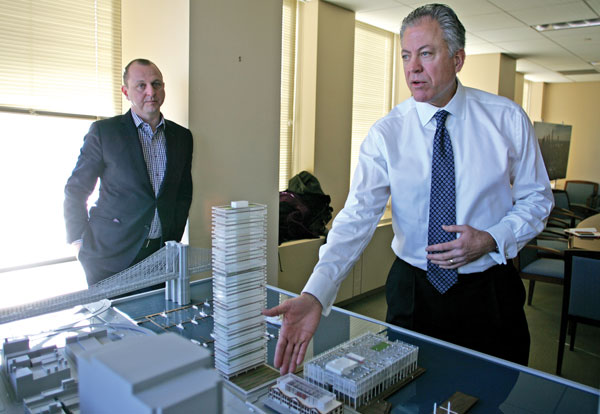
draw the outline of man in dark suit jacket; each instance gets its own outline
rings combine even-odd
[[[125,114],[93,123],[85,138],[77,163],[65,187],[64,211],[68,242],[76,246],[79,260],[85,271],[88,285],[92,285],[138,262],[157,250],[168,240],[179,241],[183,234],[192,198],[191,164],[193,143],[191,132],[178,124],[164,119],[160,111],[165,95],[162,74],[153,62],[143,59],[136,59],[127,65],[124,72],[122,91],[131,103],[131,110]],[[99,196],[95,205],[88,211],[86,201],[100,178]]]

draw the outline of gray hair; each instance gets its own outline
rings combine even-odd
[[[405,17],[402,23],[400,33],[401,39],[406,28],[419,24],[422,19],[428,17],[438,22],[442,30],[444,39],[448,46],[449,55],[454,56],[457,51],[465,48],[465,29],[453,10],[448,5],[434,3],[422,6],[414,10]]]

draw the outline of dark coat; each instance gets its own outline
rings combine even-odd
[[[165,129],[167,164],[164,179],[157,197],[155,196],[148,174],[137,130],[130,112],[108,119],[94,122],[85,138],[77,163],[65,187],[64,213],[67,233],[67,242],[84,240],[78,257],[85,270],[88,284],[93,284],[130,266],[148,235],[156,207],[161,223],[163,241],[173,240],[180,241],[184,231],[192,198],[191,164],[193,144],[191,131],[173,122],[165,120]],[[95,206],[91,208],[88,215],[87,200],[94,188],[99,177],[100,181],[99,196]]]

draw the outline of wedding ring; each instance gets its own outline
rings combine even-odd
[[[455,264],[454,263],[453,259],[449,259],[449,263],[451,264]]]

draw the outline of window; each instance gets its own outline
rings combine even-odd
[[[394,58],[394,34],[367,24],[357,21],[355,28],[354,73],[353,90],[352,131],[351,164],[351,179],[358,160],[359,148],[373,123],[390,111],[392,107]]]
[[[297,0],[283,0],[282,27],[282,42],[281,77],[280,142],[279,185],[279,191],[286,190],[291,173],[292,149],[294,130],[294,108],[295,86],[296,42],[296,24]]]
[[[2,41],[0,52],[0,122],[2,126],[0,160],[0,185],[4,194],[0,206],[0,226],[3,230],[0,246],[2,253],[1,269],[73,255],[66,243],[62,207],[65,183],[73,168],[85,134],[92,120],[121,113],[120,81],[121,65],[120,0],[0,0],[0,34]]]

